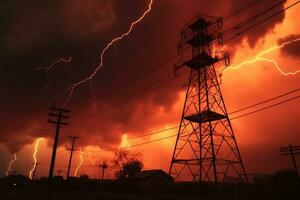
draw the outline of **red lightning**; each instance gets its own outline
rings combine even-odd
[[[252,64],[258,62],[267,62],[273,64],[276,68],[278,72],[284,76],[295,75],[299,73],[300,73],[300,69],[296,70],[292,72],[284,72],[278,63],[275,59],[269,59],[265,57],[264,56],[278,49],[280,49],[295,42],[300,41],[300,38],[297,38],[283,43],[280,45],[276,45],[260,52],[253,58],[242,62],[240,64],[233,66],[226,67],[226,68],[234,70],[238,69],[246,65]],[[223,68],[222,71],[225,70],[225,68]]]
[[[81,148],[79,148],[80,152],[80,161],[77,166],[74,173],[74,176],[77,177],[78,170],[79,170],[83,163],[83,152]]]
[[[125,37],[129,35],[132,31],[135,26],[144,19],[145,16],[150,12],[152,8],[153,0],[150,0],[150,2],[148,6],[148,8],[136,21],[132,22],[129,28],[126,32],[119,36],[111,40],[100,53],[100,62],[99,64],[91,74],[83,79],[82,80],[70,85],[68,89],[69,91],[69,93],[66,99],[65,104],[66,105],[70,100],[71,99],[75,89],[79,86],[85,83],[89,82],[91,88],[93,78],[95,77],[97,73],[103,66],[104,60],[104,56],[107,51],[115,44],[120,41]]]
[[[14,154],[14,158],[10,163],[6,172],[6,176],[8,176],[11,170],[13,163],[17,160],[17,156],[15,152]]]
[[[29,172],[29,175],[28,175],[30,179],[33,179],[33,175],[32,177],[34,171],[37,166],[37,158],[36,156],[38,152],[39,145],[40,141],[44,138],[38,138],[36,141],[34,148],[33,156],[34,162],[34,164],[32,168]]]
[[[52,70],[55,66],[56,65],[62,62],[65,63],[70,63],[72,61],[72,57],[66,58],[61,57],[61,58],[58,59],[53,61],[49,66],[44,67],[40,67],[36,68],[36,70],[41,71],[43,71],[45,75],[46,79],[46,84],[44,88],[44,90],[45,92],[48,88],[50,83],[50,79],[49,74],[50,70]]]

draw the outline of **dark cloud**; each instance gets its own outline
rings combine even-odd
[[[299,57],[300,55],[300,41],[296,41],[287,45],[282,48],[281,47],[281,52],[283,55],[287,55],[295,57]],[[280,39],[277,41],[279,45],[284,44],[282,43],[288,42],[293,40],[298,39],[300,38],[300,35],[296,35],[292,34]]]
[[[127,30],[130,23],[139,16],[146,9],[148,1],[133,0],[129,2],[123,1],[107,0],[103,1],[91,0],[84,1],[76,0],[52,1],[47,3],[30,0],[25,2],[13,1],[1,1],[1,28],[0,32],[1,70],[0,90],[3,95],[0,100],[1,110],[0,119],[2,123],[0,141],[6,144],[12,151],[16,151],[23,145],[33,140],[36,136],[53,137],[53,127],[46,122],[48,109],[52,101],[62,104],[67,94],[69,84],[80,80],[92,72],[99,61],[99,52],[111,38]],[[178,41],[180,31],[185,24],[200,11],[215,16],[226,16],[247,5],[252,1],[227,0],[229,1],[212,0],[208,3],[203,1],[191,0],[185,1],[169,0],[167,1],[155,1],[151,13],[135,29],[130,36],[111,48],[105,56],[105,64],[93,81],[92,92],[87,84],[77,88],[68,107],[72,110],[69,126],[62,129],[62,140],[65,135],[79,135],[81,145],[91,144],[105,146],[118,143],[122,133],[128,132],[139,133],[144,132],[151,128],[179,120],[170,115],[171,107],[179,100],[178,92],[182,90],[183,79],[172,80],[173,65],[176,59],[176,45]],[[273,29],[275,25],[283,21],[283,14],[239,38],[233,45],[238,43],[242,38],[248,38],[249,42],[253,46],[257,40]],[[42,96],[45,80],[44,74],[34,68],[41,66],[46,66],[62,56],[73,56],[72,63],[59,63],[50,72],[50,86],[46,93]],[[225,22],[227,27],[246,19],[274,4],[274,1],[266,1]],[[95,103],[96,99],[102,102]]]
[[[277,0],[266,1],[262,0],[263,1],[253,1],[245,1],[243,2],[245,6],[241,5],[240,2],[231,4],[232,6],[232,10],[241,10],[238,8],[247,8],[248,5],[251,5],[250,9],[251,11],[242,12],[238,14],[238,16],[229,19],[231,24],[238,24],[238,28],[237,32],[241,32],[252,26],[255,27],[246,32],[240,39],[246,38],[250,46],[254,47],[258,40],[263,39],[266,34],[272,32],[276,25],[283,22],[285,16],[285,12],[277,13],[284,9],[284,3],[278,4],[281,2]],[[246,20],[247,23],[244,23],[245,19],[254,19],[249,21]],[[272,17],[265,21],[263,21],[269,17]],[[236,40],[237,43],[241,40]],[[277,5],[276,8],[272,6]],[[262,24],[256,25],[261,22]]]

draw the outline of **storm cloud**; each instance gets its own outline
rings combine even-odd
[[[100,1],[95,0],[79,1],[69,0],[45,2],[29,1],[1,1],[0,6],[1,20],[0,43],[1,59],[1,78],[0,87],[2,96],[0,100],[1,112],[0,142],[4,143],[13,152],[17,151],[24,145],[31,142],[37,137],[47,137],[52,138],[54,128],[46,122],[49,106],[54,102],[62,105],[68,93],[68,86],[85,77],[92,72],[99,62],[99,52],[112,38],[127,30],[131,22],[137,18],[146,9],[148,1],[133,0],[127,1],[108,0]],[[93,82],[91,89],[88,83],[76,89],[68,107],[71,109],[70,125],[62,130],[62,143],[65,135],[71,134],[80,136],[80,145],[94,144],[103,147],[118,143],[123,133],[129,132],[137,134],[146,131],[151,128],[178,121],[176,117],[169,116],[171,108],[179,99],[179,92],[183,90],[184,79],[173,80],[173,65],[176,59],[176,45],[179,39],[179,33],[183,26],[193,17],[198,16],[200,12],[216,16],[227,16],[255,1],[221,0],[206,1],[190,0],[186,1],[172,0],[166,1],[155,1],[151,12],[135,29],[130,36],[111,48],[105,56],[104,68],[100,70]],[[232,48],[246,37],[252,47],[279,23],[283,21],[284,13],[268,21],[265,25],[248,32],[232,42]],[[267,1],[258,3],[224,22],[225,26],[230,27],[241,22],[273,5],[275,1]],[[72,57],[72,63],[59,63],[49,72],[50,78],[49,88],[43,93],[46,79],[44,74],[35,68],[47,66],[60,57]],[[282,5],[275,9],[283,9]]]
[[[296,41],[292,43],[281,48],[281,53],[284,55],[286,55],[294,57],[299,57],[300,55],[300,41]],[[278,40],[278,44],[280,45],[286,42],[294,40],[300,38],[300,35],[296,35],[292,34]]]

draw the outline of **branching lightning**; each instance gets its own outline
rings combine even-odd
[[[6,176],[8,176],[11,170],[13,163],[17,160],[17,156],[15,152],[14,154],[14,158],[10,163],[6,172]]]
[[[72,61],[72,57],[66,58],[61,57],[61,58],[58,59],[53,61],[49,66],[43,67],[37,67],[36,70],[41,71],[45,74],[46,80],[46,84],[44,88],[44,92],[45,91],[48,89],[50,82],[50,78],[49,74],[50,70],[52,70],[55,66],[56,65],[62,62],[65,63],[70,63]]]
[[[83,163],[83,152],[81,148],[79,148],[80,152],[80,161],[77,166],[74,173],[74,176],[77,177],[78,170],[79,170]]]
[[[44,138],[38,138],[36,141],[34,148],[33,156],[32,154],[34,160],[34,164],[32,168],[29,173],[29,178],[31,179],[35,178],[33,176],[33,173],[35,169],[37,166],[37,156],[36,158],[38,151],[40,141]]]
[[[89,82],[91,88],[93,78],[94,78],[99,70],[103,67],[104,61],[104,56],[107,51],[115,44],[122,40],[122,39],[130,34],[135,26],[142,21],[147,14],[151,11],[153,2],[155,0],[150,0],[150,2],[148,6],[148,8],[136,21],[132,22],[129,28],[126,32],[121,35],[117,37],[112,39],[105,47],[101,52],[100,55],[100,62],[99,64],[90,75],[79,81],[75,83],[70,85],[68,89],[69,91],[69,93],[66,99],[65,104],[66,105],[70,100],[71,99],[75,89],[79,86],[85,83]]]
[[[280,49],[295,42],[300,41],[300,38],[297,38],[283,43],[280,45],[276,45],[270,48],[260,52],[252,59],[251,59],[244,61],[237,65],[233,66],[229,66],[221,70],[221,75],[223,71],[228,68],[229,69],[235,70],[240,68],[246,65],[252,64],[258,62],[267,62],[273,64],[276,68],[279,73],[284,76],[295,75],[299,73],[300,73],[300,69],[297,70],[292,72],[284,72],[278,63],[275,59],[271,59],[264,57],[265,55],[270,53],[278,49]]]

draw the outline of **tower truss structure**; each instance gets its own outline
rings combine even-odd
[[[186,26],[181,33],[181,39],[179,45],[180,62],[174,68],[174,74],[178,76],[180,68],[185,67],[190,69],[189,81],[186,93],[185,101],[175,146],[169,172],[170,175],[178,181],[207,182],[223,183],[226,182],[248,182],[241,156],[223,98],[215,68],[216,63],[222,62],[228,67],[230,63],[228,52],[220,51],[213,52],[212,50],[216,42],[222,44],[222,36],[221,32],[222,26],[222,18],[212,18],[210,19],[198,18]]]

